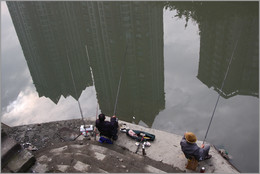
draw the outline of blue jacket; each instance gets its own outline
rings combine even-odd
[[[199,147],[196,143],[190,143],[186,141],[185,137],[184,135],[180,143],[181,147],[182,150],[186,157],[186,158],[190,159],[193,155],[197,161],[201,161],[202,159],[203,153],[203,149]]]
[[[103,135],[108,137],[109,138],[116,136],[117,132],[118,125],[117,118],[112,118],[111,116],[110,122],[108,121],[103,121],[101,122],[98,118],[96,121],[96,126],[98,129],[100,133],[100,135]]]

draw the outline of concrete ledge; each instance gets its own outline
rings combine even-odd
[[[125,124],[129,129],[138,130],[144,131],[155,135],[155,140],[151,143],[151,147],[146,147],[146,156],[154,160],[162,162],[176,167],[185,172],[185,171],[190,173],[194,172],[185,168],[187,161],[181,149],[180,142],[183,135],[177,135],[166,132],[137,125],[122,121],[119,121],[119,124]],[[238,173],[240,172],[234,168],[227,160],[223,158],[215,148],[212,145],[209,152],[213,157],[210,159],[205,161],[199,162],[199,166],[195,172],[198,172],[203,165],[206,169],[205,173]],[[119,146],[124,147],[128,149],[133,152],[135,152],[137,147],[134,140],[130,138],[124,133],[119,132],[119,136],[117,141],[114,143]],[[202,141],[196,141],[199,146],[202,144]]]
[[[27,172],[29,168],[33,166],[36,160],[34,156],[31,153],[24,149],[20,153],[16,154],[8,164],[7,166],[11,171],[15,173],[20,172]]]
[[[13,139],[6,136],[3,139],[2,137],[1,144],[1,162],[2,168],[8,163],[9,159],[11,159],[21,148],[20,144],[19,144]]]
[[[67,127],[77,132],[82,123],[80,119],[74,119],[45,123],[43,123],[39,126],[33,125],[22,126],[12,128],[21,131],[12,131],[10,135],[17,136],[27,130],[28,127],[32,127],[32,133],[28,134],[29,138],[35,136],[35,134],[43,136],[37,138],[37,140],[30,142],[34,145],[36,145],[39,150],[34,153],[37,160],[41,163],[39,167],[34,167],[39,171],[57,172],[60,171],[76,171],[81,170],[90,172],[97,172],[102,171],[114,173],[115,172],[131,172],[135,173],[150,172],[152,171],[161,173],[166,172],[190,172],[188,173],[199,172],[201,166],[206,168],[206,173],[240,173],[227,160],[222,157],[216,149],[212,145],[209,153],[213,156],[211,159],[205,161],[199,162],[199,166],[196,171],[187,170],[185,167],[187,160],[181,150],[180,143],[183,135],[178,135],[129,123],[119,120],[119,124],[125,124],[129,129],[144,131],[155,135],[155,141],[151,142],[151,147],[146,147],[146,157],[142,156],[141,147],[139,152],[135,154],[137,147],[134,140],[129,137],[124,133],[118,131],[118,140],[112,145],[98,143],[98,136],[95,141],[93,137],[88,139],[81,135],[76,141],[63,141],[56,135],[60,128]],[[86,124],[95,124],[95,117],[85,119]],[[77,160],[90,165],[90,167],[80,168],[82,165],[76,165]],[[45,138],[48,146],[44,146],[38,142],[45,142]],[[201,145],[203,141],[198,141],[197,144]],[[145,167],[144,166],[145,161],[147,163]],[[68,168],[66,165],[72,166]],[[63,155],[56,155],[60,153]],[[72,167],[74,165],[76,169]]]

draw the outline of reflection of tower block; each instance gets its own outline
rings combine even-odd
[[[195,171],[198,165],[198,161],[193,157],[192,158],[187,160],[187,163],[186,168],[191,170]]]

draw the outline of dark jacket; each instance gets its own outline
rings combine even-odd
[[[203,150],[203,149],[199,147],[196,143],[190,143],[186,141],[185,137],[184,135],[180,143],[181,147],[182,150],[186,157],[186,158],[190,159],[193,155],[197,161],[201,161],[202,160]]]
[[[103,135],[109,137],[107,138],[116,137],[118,125],[117,118],[115,118],[111,117],[110,122],[108,121],[100,121],[98,118],[96,121],[96,126],[98,129],[100,133],[100,135]]]

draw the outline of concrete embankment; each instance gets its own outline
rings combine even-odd
[[[182,171],[190,172],[194,172],[185,168],[187,161],[182,151],[181,152],[180,142],[183,136],[184,135],[177,135],[154,129],[146,128],[145,127],[121,121],[120,124],[125,123],[130,129],[134,129],[139,130],[150,133],[156,135],[155,141],[151,143],[151,147],[147,148],[146,152],[146,156],[152,159],[157,161],[161,161],[166,164],[173,165],[178,168]],[[211,159],[200,162],[198,167],[195,172],[199,172],[199,171],[202,166],[206,168],[206,173],[238,173],[240,172],[225,159],[219,154],[218,150],[211,146],[209,154],[213,155]],[[119,138],[115,144],[126,147],[128,149],[133,152],[137,149],[131,139],[124,137],[127,135],[119,134]],[[202,144],[202,141],[196,141],[199,146]]]
[[[204,166],[207,173],[239,173],[228,161],[223,158],[213,146],[211,146],[210,153],[213,157],[207,161],[200,162],[196,171],[187,170],[185,167],[187,161],[181,150],[180,143],[182,135],[177,135],[158,130],[147,128],[119,120],[119,125],[125,124],[127,128],[131,129],[144,131],[155,135],[156,137],[149,147],[145,147],[146,155],[143,157],[141,147],[137,154],[135,154],[137,147],[134,140],[130,138],[124,133],[118,132],[118,139],[113,145],[107,144],[102,144],[98,142],[99,137],[95,139],[91,136],[87,138],[80,134],[79,129],[82,124],[82,120],[78,119],[69,120],[46,123],[26,125],[9,128],[2,128],[7,134],[21,144],[30,143],[34,147],[30,149],[36,160],[35,165],[31,168],[31,172],[55,172],[72,173],[76,172],[111,173],[148,173],[164,173],[199,172],[200,167]],[[94,124],[95,120],[91,119],[85,119],[87,125]],[[199,146],[202,142],[197,141]]]

